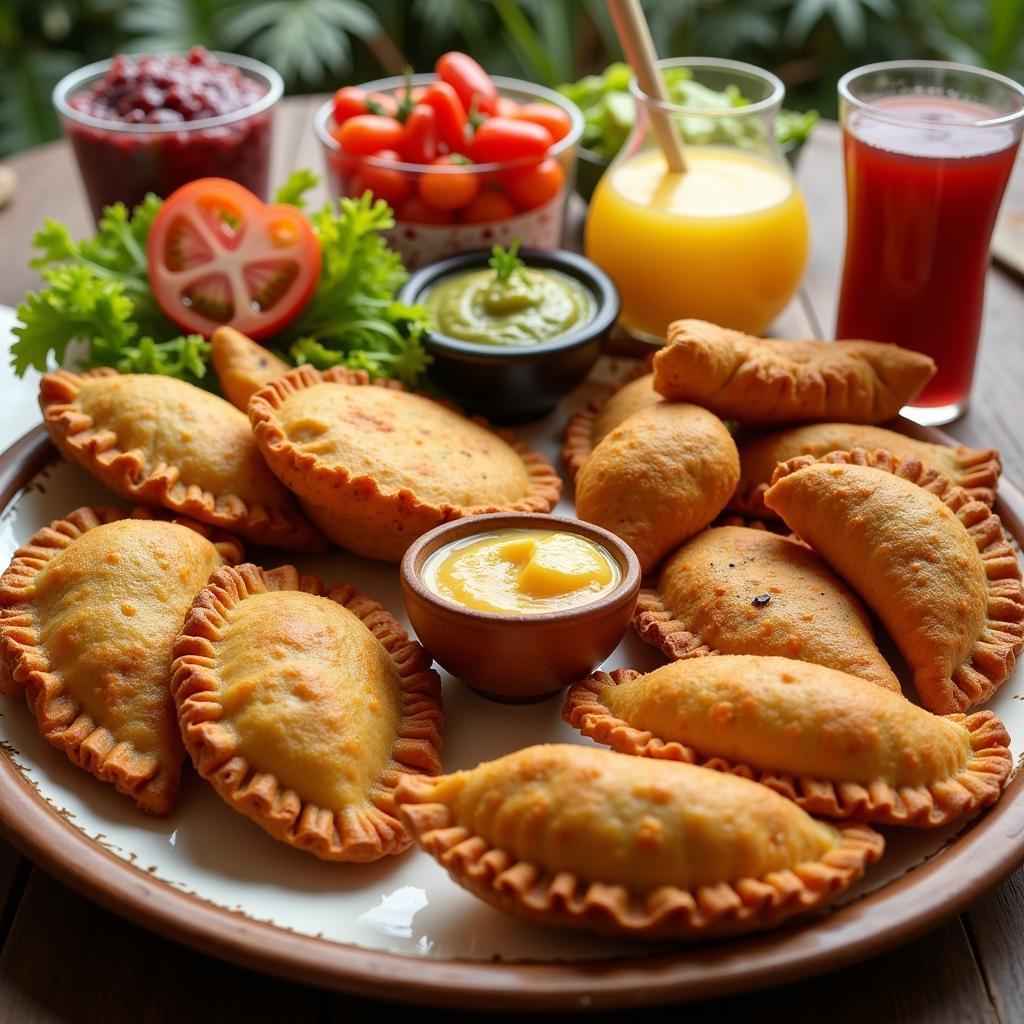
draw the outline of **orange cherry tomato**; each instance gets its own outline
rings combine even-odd
[[[548,130],[554,142],[558,142],[571,132],[572,120],[569,114],[555,103],[535,102],[521,105],[512,116],[518,119],[541,125]]]
[[[413,108],[405,124],[401,140],[398,148],[404,160],[411,163],[428,164],[437,156],[437,115],[432,107],[422,104]]]
[[[421,176],[418,185],[419,196],[425,204],[438,210],[451,211],[465,207],[476,198],[481,188],[477,175],[469,171],[450,170],[449,168],[459,166],[449,157],[440,157],[432,162],[431,166],[446,168],[438,171],[425,170]]]
[[[422,102],[435,110],[438,140],[448,147],[449,152],[463,152],[466,146],[467,115],[453,87],[444,81],[438,81],[429,88]]]
[[[343,148],[349,152],[361,155],[370,155],[382,149],[394,149],[398,147],[403,135],[403,126],[393,118],[370,114],[363,114],[349,118],[335,130],[334,137]]]
[[[518,210],[514,203],[503,193],[493,188],[483,188],[479,194],[461,213],[459,218],[461,223],[483,223],[504,220],[517,214]]]
[[[416,196],[406,202],[398,211],[396,218],[397,222],[443,225],[451,222],[451,217],[448,212],[431,208]]]
[[[239,184],[222,178],[201,178],[179,188],[165,199],[152,223],[147,243],[147,261],[150,285],[160,309],[184,331],[209,336],[218,325],[228,324],[255,339],[268,337],[295,318],[312,297],[319,279],[322,252],[310,223],[296,207],[285,204],[268,205]]]
[[[375,198],[383,199],[394,210],[403,204],[413,193],[413,184],[408,174],[396,168],[378,166],[370,161],[375,159],[401,163],[401,155],[396,150],[381,150],[368,160],[362,161],[357,179],[358,187],[353,186],[352,193],[358,195],[367,189],[372,192]]]
[[[553,143],[552,137],[546,128],[533,122],[492,116],[479,125],[469,144],[467,152],[473,161],[479,163],[499,162],[546,154]]]
[[[441,56],[435,64],[435,71],[440,79],[452,86],[462,104],[464,111],[468,114],[474,107],[478,113],[489,115],[494,114],[497,109],[498,95],[496,87],[484,69],[469,55],[459,52],[450,52]]]
[[[548,158],[535,165],[507,172],[503,179],[504,188],[513,201],[523,210],[529,210],[543,205],[553,199],[562,189],[565,179],[565,174],[561,165],[553,158]]]

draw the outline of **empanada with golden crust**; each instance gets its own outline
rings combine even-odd
[[[840,420],[856,423],[879,423],[896,416],[901,408],[916,396],[936,370],[931,357],[894,345],[869,341],[798,341],[766,340],[698,320],[680,320],[669,325],[667,344],[654,356],[654,387],[670,401],[687,401],[700,404],[721,416],[747,424]]]
[[[250,396],[267,383],[289,371],[291,367],[267,348],[228,325],[222,325],[214,330],[210,338],[210,356],[212,365],[225,396],[235,406],[245,413]]]
[[[217,568],[242,556],[238,543],[226,537],[207,539],[208,529],[200,524],[144,518],[124,518],[116,509],[80,509],[40,530],[17,553],[0,580],[0,651],[14,684],[23,688],[42,735],[76,764],[134,799],[139,808],[157,815],[170,812],[178,792],[183,753],[169,688],[172,646],[194,596]]]
[[[918,458],[926,469],[936,469],[953,484],[963,488],[971,498],[992,507],[1001,470],[999,454],[995,449],[977,449],[964,446],[951,447],[920,441],[897,432],[873,426],[844,423],[822,423],[790,428],[740,444],[740,481],[728,507],[744,514],[756,516],[771,516],[772,512],[764,505],[763,495],[770,485],[776,464],[801,455],[810,455],[819,458],[833,451],[849,451],[857,447],[869,451],[884,450],[900,458],[911,456]]]
[[[44,375],[39,389],[45,427],[61,453],[78,463],[121,496],[156,505],[230,531],[257,543],[301,550],[323,550],[325,541],[304,519],[293,498],[264,464],[245,415],[221,398],[185,382],[162,375],[120,374],[108,367],[78,374],[63,369]]]
[[[326,592],[317,578],[301,576],[290,565],[268,572],[249,564],[217,572],[196,598],[177,643],[171,683],[185,745],[197,769],[231,807],[254,820],[273,837],[326,860],[369,861],[404,851],[413,841],[395,815],[393,789],[406,773],[438,773],[442,716],[439,679],[421,645],[410,640],[391,614],[346,583]]]
[[[662,402],[664,398],[653,389],[653,373],[649,372],[638,375],[634,372],[625,376],[607,397],[591,402],[587,409],[573,415],[567,423],[562,451],[562,458],[570,475],[574,479],[594,448],[606,437],[608,433],[636,412]]]
[[[738,454],[730,433],[718,417],[702,408],[682,403],[660,403],[635,413],[616,427],[598,444],[576,478],[576,510],[579,518],[608,529],[630,544],[636,553],[644,573],[650,572],[667,553],[712,521],[724,507],[735,488],[739,472]]]
[[[861,824],[834,826],[812,819],[794,803],[753,782],[690,765],[622,755],[579,745],[534,746],[440,779],[405,779],[395,794],[400,814],[423,848],[443,865],[456,882],[502,911],[536,922],[640,938],[691,939],[769,928],[796,914],[819,907],[855,881],[882,854],[883,838]]]
[[[508,435],[491,430],[480,420],[467,418],[447,405],[403,390],[397,382],[370,382],[366,372],[334,368],[323,373],[304,365],[267,385],[251,398],[249,411],[257,441],[273,472],[300,497],[307,514],[334,542],[358,554],[397,562],[416,537],[442,523],[466,516],[500,511],[547,512],[556,504],[562,483],[548,461]]]
[[[623,753],[694,763],[754,779],[793,800],[811,814],[899,825],[940,826],[996,802],[1013,766],[1006,729],[991,711],[941,718],[882,688],[823,666],[774,657],[729,656],[674,662],[646,674],[627,669],[595,673],[571,687],[562,712],[566,721],[584,734]]]
[[[779,656],[830,666],[899,693],[899,682],[876,646],[868,617],[854,594],[813,551],[800,542],[759,529],[726,526],[707,529],[674,552],[661,569],[654,586],[641,590],[633,622],[640,635],[675,660],[715,654],[758,654]]]
[[[832,453],[817,463],[812,456],[801,456],[779,466],[764,502],[800,536],[810,543],[877,614],[907,661],[922,703],[933,712],[944,714],[965,710],[988,699],[1007,678],[1024,643],[1024,597],[1019,564],[996,515],[915,458],[897,459],[885,452],[868,453],[858,449],[848,453]]]

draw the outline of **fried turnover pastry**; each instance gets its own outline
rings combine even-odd
[[[249,564],[218,571],[195,599],[175,648],[171,687],[185,744],[196,768],[231,807],[254,820],[274,838],[328,860],[366,862],[404,851],[413,841],[395,815],[393,789],[406,773],[439,773],[442,717],[439,679],[422,647],[409,638],[387,610],[346,583],[325,593],[322,583],[287,566],[268,572]]]
[[[292,497],[264,464],[245,416],[223,399],[185,382],[165,376],[145,374],[119,374],[108,367],[78,374],[61,369],[43,376],[39,395],[46,429],[58,449],[122,496],[156,505],[230,531],[258,543],[300,550],[323,550],[324,540],[301,515]]]
[[[738,526],[709,528],[682,546],[664,563],[654,587],[641,590],[633,623],[642,637],[675,660],[722,654],[759,654],[780,656],[830,666],[899,693],[901,685],[875,644],[870,622],[856,597],[805,544],[766,531]]]
[[[778,657],[722,656],[717,658],[674,662],[646,674],[627,669],[595,673],[571,687],[562,712],[566,721],[586,735],[623,753],[686,762],[741,775],[768,786],[813,814],[898,825],[939,826],[996,802],[1013,766],[1004,725],[989,711],[939,718],[885,689],[825,667]]]
[[[891,418],[916,395],[936,371],[931,357],[890,344],[867,341],[796,341],[766,340],[698,320],[681,320],[669,325],[667,345],[654,356],[654,387],[669,400],[695,402],[726,418],[749,424],[838,420],[859,423],[879,423]]]
[[[599,444],[580,470],[576,482],[576,508],[579,518],[609,529],[631,545],[645,574],[654,568],[665,554],[712,521],[724,507],[735,488],[739,473],[738,453],[731,435],[717,416],[695,405],[665,402],[637,412],[616,427]]]
[[[291,367],[267,348],[228,325],[223,325],[214,330],[210,338],[210,354],[213,367],[222,389],[229,401],[243,412],[247,410],[249,399],[253,393],[275,378],[289,371]]]
[[[636,412],[662,402],[664,398],[653,389],[653,373],[646,373],[639,376],[632,372],[626,375],[606,398],[591,402],[587,409],[573,415],[567,424],[562,452],[562,457],[571,478],[575,479],[580,469],[595,447],[606,437],[608,433]]]
[[[1024,597],[1019,564],[996,515],[915,458],[898,459],[885,452],[868,453],[858,449],[848,453],[831,453],[817,463],[812,456],[801,456],[779,466],[764,500],[797,534],[807,540],[879,616],[910,667],[921,700],[931,711],[942,714],[965,710],[988,699],[1007,678],[1024,643]]]
[[[764,505],[763,496],[770,485],[775,465],[801,455],[811,455],[818,458],[834,451],[849,451],[858,447],[870,451],[884,450],[900,458],[917,457],[926,469],[935,469],[955,485],[963,488],[970,497],[992,507],[1001,470],[999,452],[994,449],[978,449],[962,446],[952,447],[924,442],[884,428],[844,423],[821,423],[787,429],[752,440],[740,446],[740,481],[728,507],[736,511],[753,516],[770,516],[774,514]]]
[[[527,748],[477,767],[432,780],[409,778],[395,792],[400,814],[422,847],[443,865],[456,882],[502,911],[536,922],[641,938],[696,938],[769,928],[793,915],[819,907],[855,881],[882,854],[883,839],[864,825],[833,826],[812,819],[794,803],[753,782],[690,765],[623,755],[576,745],[546,745]]]
[[[334,368],[323,373],[305,365],[268,384],[251,398],[249,412],[257,441],[273,472],[301,497],[306,514],[335,542],[355,553],[396,562],[415,538],[437,525],[460,517],[499,511],[548,512],[557,501],[562,483],[545,458],[512,438],[431,399],[404,391],[397,382],[370,382],[366,372]]]
[[[23,687],[28,705],[35,713],[41,734],[75,764],[133,798],[140,808],[156,815],[170,812],[178,792],[183,752],[169,689],[172,645],[193,598],[217,567],[242,557],[240,545],[226,537],[207,539],[208,528],[195,522],[123,517],[118,510],[81,508],[37,532],[16,554],[0,581],[0,651],[14,685]]]

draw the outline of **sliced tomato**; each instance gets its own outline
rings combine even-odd
[[[529,121],[499,117],[491,117],[484,121],[475,132],[467,151],[475,163],[486,163],[513,160],[530,156],[540,156],[546,153],[553,143],[552,137],[545,127]]]
[[[403,126],[393,118],[374,114],[363,114],[349,118],[334,130],[334,138],[347,152],[362,155],[370,155],[386,148],[397,148],[403,135]]]
[[[569,114],[556,104],[547,102],[534,102],[520,106],[512,116],[518,119],[541,125],[548,130],[554,142],[557,142],[569,134],[572,128],[572,120]]]
[[[403,133],[397,147],[404,160],[411,163],[424,164],[430,163],[437,155],[437,116],[432,107],[421,104],[413,108],[404,126]]]
[[[489,115],[497,111],[498,95],[496,87],[484,69],[469,55],[459,52],[450,52],[441,56],[435,64],[435,71],[441,80],[451,85],[457,94],[467,115],[475,107],[476,112]]]
[[[464,151],[466,144],[467,116],[453,87],[444,81],[438,81],[431,86],[422,102],[435,110],[438,138],[447,147],[449,152],[460,153]]]
[[[550,157],[532,166],[505,172],[502,182],[505,190],[514,202],[523,210],[529,210],[543,205],[555,197],[562,189],[565,179],[564,170],[557,160]]]
[[[438,210],[450,211],[462,208],[472,202],[477,196],[481,187],[479,175],[469,171],[460,171],[449,155],[435,159],[430,166],[444,169],[438,170],[426,169],[419,179],[418,188],[419,197],[428,206]]]
[[[218,178],[202,178],[180,187],[164,201],[151,226],[146,248],[150,283],[160,309],[184,331],[209,336],[218,325],[228,324],[255,339],[267,338],[290,321],[305,307],[317,286],[321,263],[321,251],[311,225],[296,207],[284,204],[268,205],[236,182]]]

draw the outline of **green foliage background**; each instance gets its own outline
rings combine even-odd
[[[424,71],[443,50],[458,48],[471,52],[488,69],[553,85],[599,70],[620,54],[602,0],[230,0],[4,0],[0,5],[0,156],[56,137],[59,130],[48,96],[55,82],[69,70],[120,51],[183,49],[198,43],[210,48],[250,54],[277,67],[292,93],[327,91],[344,84],[398,72],[407,63]],[[776,71],[788,85],[788,107],[817,107],[826,116],[835,112],[835,80],[847,69],[869,62],[902,57],[937,57],[990,67],[1024,79],[1024,0],[645,0],[658,51],[664,56],[699,54],[740,58]]]

